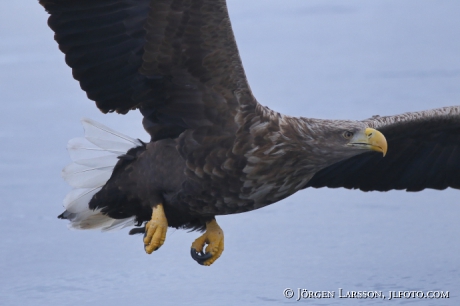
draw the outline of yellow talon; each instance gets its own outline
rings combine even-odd
[[[206,224],[206,232],[192,243],[191,252],[192,258],[196,260],[200,264],[208,266],[212,264],[216,260],[220,257],[224,249],[224,236],[223,231],[217,223],[215,219],[214,219]],[[205,252],[203,255],[203,249],[205,244],[209,244],[208,245],[205,250]]]
[[[164,211],[163,204],[159,204],[153,208],[151,220],[147,223],[145,227],[144,246],[146,253],[150,254],[155,251],[162,246],[165,240],[168,224]]]

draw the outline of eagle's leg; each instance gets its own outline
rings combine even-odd
[[[144,244],[145,251],[149,254],[156,250],[162,246],[165,240],[168,224],[164,211],[163,204],[158,204],[153,208],[151,220],[147,223],[145,227]]]
[[[192,258],[198,262],[199,264],[209,266],[216,260],[220,257],[224,249],[224,236],[223,231],[217,223],[215,219],[214,219],[206,224],[206,232],[192,243],[191,250],[191,254]],[[206,243],[207,245],[204,253],[203,250]]]

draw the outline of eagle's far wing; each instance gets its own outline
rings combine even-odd
[[[443,190],[448,187],[460,189],[460,106],[454,106],[424,111],[407,113],[394,116],[382,117],[376,116],[365,121],[370,127],[380,130],[385,136],[388,143],[388,151],[385,157],[377,153],[365,153],[334,164],[316,173],[305,187],[329,187],[334,188],[341,187],[366,191],[386,191],[394,189],[412,191],[418,191],[428,188]]]
[[[228,129],[242,105],[256,105],[246,79],[233,34],[225,0],[39,0],[51,15],[48,24],[54,32],[61,51],[65,53],[66,62],[72,69],[73,75],[91,100],[95,101],[100,111],[125,113],[132,109],[139,108],[144,116],[144,126],[154,139],[178,136],[184,129],[215,125]]]

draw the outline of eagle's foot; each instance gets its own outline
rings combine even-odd
[[[191,255],[193,259],[202,265],[209,266],[216,260],[220,257],[224,249],[224,235],[222,230],[214,219],[206,224],[206,232],[192,243],[191,250]],[[207,245],[204,253],[203,250],[206,243]]]
[[[168,224],[164,211],[163,204],[159,204],[153,208],[152,216],[151,220],[147,223],[145,227],[144,242],[144,248],[146,253],[150,254],[155,251],[162,246],[165,240]]]

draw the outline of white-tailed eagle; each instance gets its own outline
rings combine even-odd
[[[259,104],[252,94],[246,78],[232,31],[225,0],[39,0],[50,14],[48,22],[75,78],[101,111],[125,113],[138,108],[143,116],[143,126],[152,138],[147,143],[128,137],[90,120],[83,120],[87,138],[70,140],[69,149],[74,163],[64,169],[63,176],[74,188],[65,199],[65,211],[58,217],[70,220],[72,227],[84,229],[97,228],[105,230],[131,225],[137,225],[130,233],[144,233],[145,252],[151,253],[163,245],[168,227],[205,230],[204,234],[192,243],[191,255],[199,264],[210,265],[221,255],[224,247],[223,231],[216,222],[215,216],[245,212],[269,205],[307,187],[343,187],[353,189],[384,191],[394,189],[417,191],[427,188],[460,188],[460,107],[456,106],[386,117],[374,117],[361,121],[327,120],[293,117],[281,114]]]

